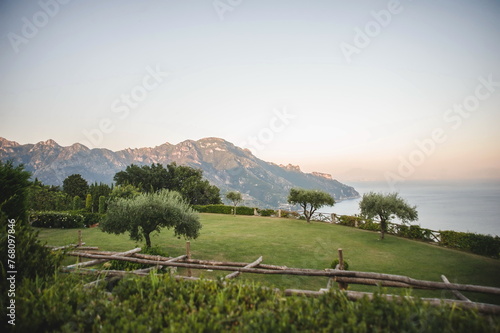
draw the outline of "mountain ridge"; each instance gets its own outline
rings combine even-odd
[[[331,175],[319,172],[307,173],[302,172],[299,166],[289,164],[285,166],[261,160],[252,154],[250,150],[241,148],[221,138],[211,137],[194,140],[186,140],[176,144],[165,143],[154,147],[130,148],[114,151],[104,148],[89,148],[79,143],[64,147],[51,139],[33,144],[22,144],[0,137],[0,161],[13,160],[15,164],[24,164],[26,169],[42,182],[49,185],[61,185],[63,180],[71,174],[78,173],[89,182],[96,182],[112,183],[114,174],[125,169],[129,164],[148,165],[156,162],[164,165],[174,162],[180,165],[186,165],[203,170],[204,177],[220,188],[222,193],[229,191],[238,191],[242,193],[246,204],[261,207],[275,207],[286,206],[286,198],[291,187],[298,187],[322,190],[331,194],[337,201],[359,197],[359,193],[353,188],[337,181]]]

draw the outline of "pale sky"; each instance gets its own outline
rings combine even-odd
[[[79,141],[90,148],[104,147],[115,151],[126,148],[153,147],[166,142],[175,143],[207,137],[221,137],[241,147],[251,149],[258,158],[275,163],[298,164],[305,172],[318,171],[329,173],[339,180],[382,179],[393,180],[419,179],[500,178],[500,1],[393,1],[194,0],[188,1],[106,1],[52,0],[30,1],[2,0],[0,6],[0,136],[24,144],[53,139],[65,147]]]

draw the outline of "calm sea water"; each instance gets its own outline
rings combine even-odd
[[[396,190],[409,204],[416,205],[419,215],[419,220],[415,223],[425,228],[436,230],[451,230],[467,232],[474,232],[482,234],[500,235],[500,181],[407,181],[397,185]],[[342,215],[348,215],[359,214],[359,203],[361,199],[354,199],[336,203],[333,207],[321,208],[321,212],[331,212]],[[352,186],[362,195],[371,191],[387,193],[393,192],[385,181],[379,182],[346,182],[346,184]]]

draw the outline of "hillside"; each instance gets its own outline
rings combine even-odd
[[[159,163],[164,165],[174,162],[203,170],[204,177],[223,191],[240,191],[244,196],[244,204],[262,207],[278,207],[285,204],[290,187],[299,187],[327,191],[337,200],[355,198],[360,195],[354,188],[338,182],[331,175],[319,172],[303,173],[298,166],[289,165],[285,166],[263,161],[252,154],[249,150],[240,148],[229,142],[219,138],[206,138],[195,141],[187,140],[175,145],[167,143],[151,148],[126,149],[114,152],[107,149],[90,149],[78,143],[65,147],[61,146],[53,140],[42,141],[35,144],[20,144],[0,137],[0,161],[13,160],[15,164],[23,163],[28,171],[45,184],[60,185],[67,176],[77,173],[90,182],[112,183],[115,173],[124,169],[131,164],[141,165]]]

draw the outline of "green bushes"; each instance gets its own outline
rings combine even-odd
[[[78,214],[65,212],[55,212],[48,211],[44,212],[36,212],[31,215],[32,225],[33,227],[52,228],[82,228],[85,226],[84,221],[84,217],[82,214]]]
[[[339,259],[335,259],[332,263],[330,267],[333,269],[335,269],[340,262]],[[347,261],[344,261],[344,270],[349,270],[349,265]]]
[[[17,312],[15,329],[20,332],[54,331],[73,332],[141,332],[146,331],[161,332],[295,332],[300,331],[353,332],[493,332],[500,329],[500,317],[484,317],[473,311],[447,306],[433,306],[417,299],[402,298],[397,302],[389,301],[377,293],[372,299],[364,298],[358,301],[351,301],[342,292],[332,291],[317,298],[295,297],[285,297],[282,292],[269,288],[262,288],[258,285],[244,285],[236,281],[176,281],[167,274],[162,276],[151,275],[144,278],[125,277],[113,287],[111,295],[106,294],[107,289],[102,285],[91,288],[83,288],[83,284],[89,281],[73,276],[60,277],[52,282],[26,281],[19,287]]]
[[[272,209],[259,209],[258,212],[260,215],[261,216],[269,216],[276,215],[276,211]]]
[[[233,212],[234,207],[220,204],[216,205],[193,205],[192,208],[197,211],[201,213],[209,213],[228,214],[232,214]],[[238,206],[237,208],[236,206],[236,214],[239,215],[254,215],[254,208],[242,206]]]
[[[366,221],[365,221],[359,224],[358,227],[360,229],[372,231],[380,231],[380,227],[379,223],[376,223],[370,220]]]
[[[293,218],[298,219],[300,215],[298,212],[294,211],[290,211],[282,210],[281,213],[281,217],[284,218]]]
[[[81,211],[76,214],[80,214],[82,215],[84,220],[83,219],[84,225],[85,227],[89,227],[96,224],[100,222],[104,215],[103,214],[87,212],[85,211]]]
[[[359,225],[362,221],[362,219],[360,217],[344,215],[341,215],[339,218],[339,224],[347,226],[356,227],[354,226]]]
[[[88,212],[83,209],[81,210],[61,212],[47,211],[35,212],[31,214],[32,225],[33,227],[50,228],[78,228],[89,227],[100,222],[103,216],[102,214]]]
[[[476,254],[497,258],[500,258],[500,237],[496,236],[484,235],[474,233],[470,233],[451,231],[440,231],[441,240],[440,244],[448,247],[460,249],[472,252]]]

